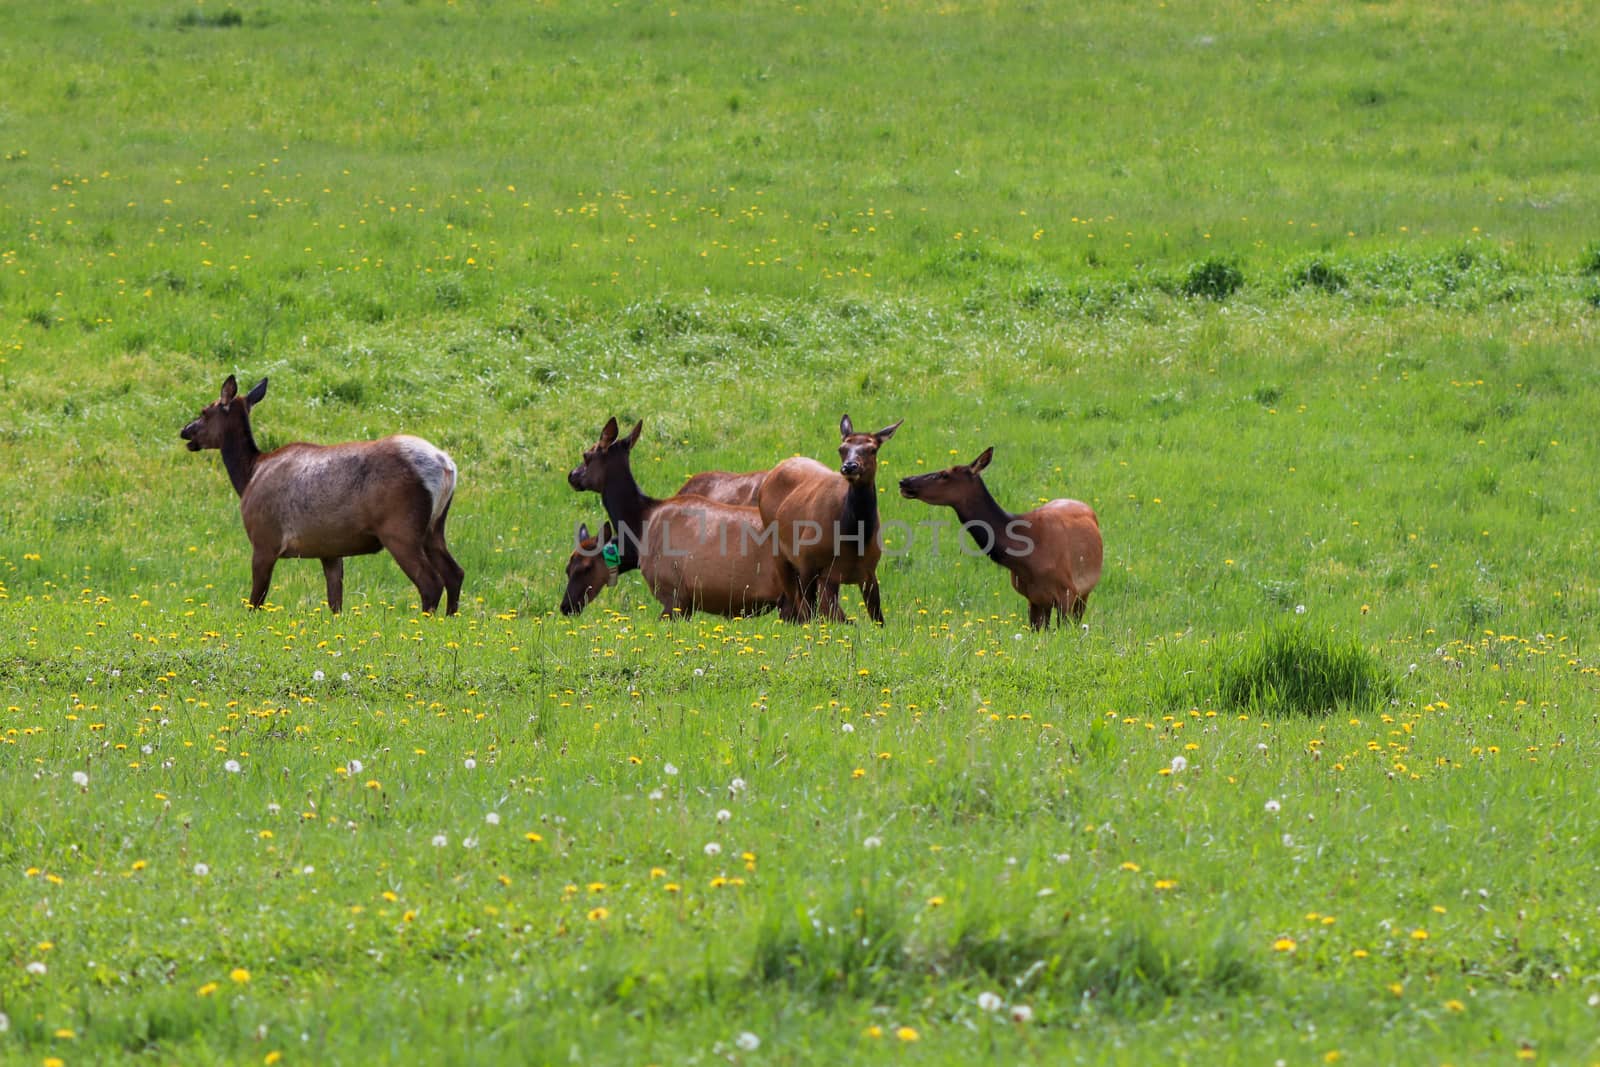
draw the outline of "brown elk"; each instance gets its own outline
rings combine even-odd
[[[667,615],[702,610],[728,615],[752,614],[771,609],[777,598],[771,542],[766,540],[767,567],[760,567],[761,528],[755,508],[738,506],[738,501],[751,499],[767,472],[744,473],[706,472],[690,478],[678,495],[665,500],[649,497],[639,486],[631,469],[631,452],[642,432],[642,421],[622,437],[615,417],[607,421],[596,444],[583,452],[582,462],[568,474],[569,484],[576,490],[598,492],[614,529],[619,573],[643,568],[645,579]],[[684,495],[691,487],[698,495]]]
[[[617,582],[617,573],[605,558],[606,549],[616,552],[614,544],[615,533],[611,523],[607,520],[598,539],[591,535],[586,524],[580,524],[577,533],[578,543],[567,564],[567,585],[560,606],[561,614],[568,616],[579,614],[606,587]]]
[[[218,400],[206,407],[179,433],[190,451],[217,449],[240,500],[241,515],[252,546],[251,608],[259,608],[265,600],[276,561],[281,558],[318,558],[323,564],[329,609],[337,615],[342,609],[343,557],[388,551],[417,588],[423,612],[435,612],[442,595],[448,592],[448,614],[457,612],[464,573],[446,547],[444,529],[457,481],[457,467],[446,453],[420,438],[404,435],[326,446],[295,442],[262,454],[252,436],[249,412],[266,394],[267,378],[240,397],[234,375],[227,376]]]
[[[875,433],[857,434],[847,414],[841,420],[840,468],[837,473],[806,457],[789,458],[772,469],[761,487],[759,506],[764,524],[776,527],[775,537],[782,563],[784,602],[779,612],[786,621],[803,621],[818,613],[831,620],[845,621],[837,598],[841,584],[858,585],[869,617],[878,624],[883,623],[876,569],[881,553],[875,480],[878,449],[893,436],[903,419]]]
[[[1074,620],[1082,620],[1088,597],[1100,579],[1103,561],[1103,544],[1096,514],[1087,504],[1072,499],[1056,499],[1018,516],[1003,510],[987,489],[981,476],[994,454],[990,446],[971,463],[900,480],[902,496],[954,509],[964,528],[988,557],[1009,571],[1014,589],[1028,601],[1031,627],[1042,630],[1050,624],[1053,612],[1062,623],[1070,613]]]

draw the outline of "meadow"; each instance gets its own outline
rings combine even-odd
[[[0,1062],[18,1064],[552,1062],[1600,1063],[1600,810],[1593,805],[1598,699],[1594,396],[1600,395],[1600,95],[1590,71],[1600,17],[1582,4],[825,4],[165,3],[0,5]],[[843,412],[863,427],[907,420],[880,456],[880,512],[900,524],[881,572],[887,625],[786,625],[775,618],[663,620],[636,574],[573,619],[555,612],[574,528],[603,510],[564,479],[609,416],[645,425],[633,466],[646,491],[666,496],[691,472],[833,456]],[[343,615],[329,615],[315,563],[280,562],[267,608],[248,612],[249,549],[218,457],[185,452],[177,433],[230,374],[273,382],[253,421],[262,446],[417,433],[448,449],[462,470],[449,539],[468,576],[460,615],[429,617],[389,556],[348,561]],[[898,478],[966,461],[994,445],[987,483],[1009,509],[1071,495],[1099,512],[1107,567],[1081,628],[1035,634],[1000,568],[964,551],[949,515],[897,497]]]

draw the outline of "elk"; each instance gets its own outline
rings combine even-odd
[[[582,462],[567,475],[574,490],[598,492],[615,532],[618,574],[639,568],[667,616],[701,610],[728,615],[751,614],[770,609],[777,601],[776,564],[768,539],[766,567],[760,565],[761,525],[755,508],[723,501],[749,499],[767,473],[706,472],[690,478],[678,495],[663,501],[646,495],[631,471],[631,451],[642,433],[642,420],[624,437],[614,416],[605,425],[596,444],[583,452]],[[684,495],[692,487],[699,495]]]
[[[617,572],[613,564],[619,554],[614,543],[615,535],[612,523],[606,521],[598,538],[591,535],[585,522],[580,525],[577,532],[577,546],[568,561],[566,569],[567,585],[559,607],[563,616],[578,615],[606,587],[616,583]]]
[[[448,592],[448,614],[457,613],[464,572],[446,547],[444,529],[457,481],[457,467],[446,453],[421,438],[403,435],[327,446],[295,442],[266,453],[259,452],[252,434],[249,413],[266,395],[266,377],[241,397],[233,374],[222,385],[219,399],[206,407],[179,433],[190,451],[217,449],[239,499],[242,519],[252,547],[251,608],[259,608],[265,601],[276,561],[282,557],[321,559],[331,613],[342,610],[344,557],[388,550],[418,590],[423,612],[433,613]]]
[[[869,617],[880,626],[883,622],[876,568],[881,552],[875,479],[878,449],[893,436],[903,419],[875,433],[857,434],[847,413],[841,420],[840,469],[836,472],[806,457],[789,458],[772,469],[762,485],[758,504],[764,524],[776,527],[775,540],[780,557],[784,599],[779,615],[787,621],[804,621],[819,612],[833,621],[846,621],[837,598],[841,584],[858,585]]]
[[[971,463],[900,480],[902,497],[953,508],[963,527],[987,556],[1010,572],[1012,587],[1028,601],[1031,627],[1041,631],[1051,623],[1053,610],[1058,621],[1064,623],[1069,613],[1075,622],[1084,616],[1088,597],[1102,576],[1103,544],[1096,513],[1085,502],[1059,498],[1018,516],[1001,509],[986,487],[981,474],[993,458],[993,447],[988,447]]]

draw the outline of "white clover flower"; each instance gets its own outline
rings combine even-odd
[[[485,816],[485,822],[491,826],[496,826],[500,824],[500,817],[498,813],[494,811],[490,811]]]
[[[241,772],[241,764],[236,760],[230,759],[224,762],[223,768],[226,772],[236,774]]]
[[[197,862],[193,868],[193,873],[198,877],[205,877],[209,875],[210,869],[206,863],[202,862]]]
[[[720,854],[722,850],[721,844],[715,842],[709,842],[704,847],[704,854],[710,857],[714,857]]]
[[[1170,768],[1174,774],[1183,772],[1188,767],[1188,761],[1183,755],[1173,756],[1171,761]]]
[[[743,1031],[735,1039],[735,1045],[743,1051],[750,1052],[756,1051],[760,1046],[761,1042],[759,1037],[753,1033],[748,1031]]]
[[[1279,800],[1273,798],[1266,801],[1263,809],[1268,813],[1276,813],[1280,811],[1281,805]]]
[[[986,991],[978,995],[977,1002],[980,1010],[991,1013],[999,1011],[1003,1005],[1003,1000],[999,995],[991,991]]]
[[[431,840],[433,847],[445,847],[449,844],[447,834],[441,833],[435,835]]]

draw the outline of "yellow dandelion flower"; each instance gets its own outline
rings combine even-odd
[[[1410,935],[1411,939],[1418,941],[1426,941],[1429,937],[1428,932],[1422,928],[1417,928],[1412,931]]]
[[[1278,952],[1289,953],[1296,951],[1297,945],[1293,939],[1286,937],[1282,937],[1274,941],[1273,945],[1273,949]]]
[[[262,1062],[268,1067],[281,1061],[283,1057],[282,1051],[274,1050],[267,1053]]]
[[[597,907],[590,910],[587,914],[588,920],[592,922],[600,922],[605,920],[609,917],[610,913],[608,909],[604,907]]]
[[[919,1041],[921,1035],[917,1030],[909,1026],[901,1026],[895,1031],[895,1035],[900,1041],[908,1043]]]
[[[213,981],[204,984],[197,989],[197,996],[204,997],[210,996],[217,992],[219,986],[217,982]]]
[[[870,1025],[863,1032],[864,1036],[874,1039],[882,1038],[883,1032],[882,1027],[875,1025]]]
[[[524,835],[526,840],[532,843],[538,843],[543,841],[543,836],[536,832],[530,831]]]
[[[1450,1012],[1459,1013],[1465,1011],[1465,1006],[1463,1002],[1457,999],[1446,1000],[1444,1007]]]
[[[67,1028],[60,1028],[54,1031],[54,1036],[59,1039],[66,1040],[75,1040],[77,1036],[74,1030]]]
[[[928,907],[935,908],[942,906],[946,901],[945,896],[936,895],[928,898],[926,902]]]
[[[236,984],[248,984],[251,980],[251,972],[243,968],[235,968],[229,972],[229,979]]]

